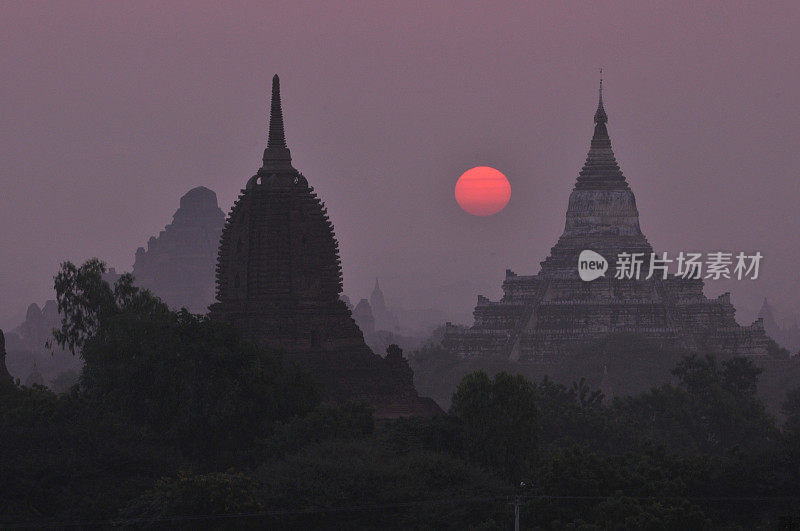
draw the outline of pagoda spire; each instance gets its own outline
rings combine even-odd
[[[600,78],[598,103],[594,118],[595,125],[586,162],[578,177],[577,188],[627,188],[627,184],[615,158],[607,128],[608,117],[604,108],[603,95],[603,86],[602,69],[600,69]]]
[[[602,67],[600,70],[599,95],[599,99],[597,109],[594,116],[595,130],[594,138],[608,138],[608,133],[605,125],[608,121],[608,117],[604,108],[603,99],[603,88]]]
[[[273,148],[287,148],[286,144],[283,120],[280,96],[280,83],[279,76],[275,74],[272,80],[272,90],[269,128],[268,147]]]
[[[272,88],[268,137],[267,147],[264,152],[263,161],[265,166],[287,165],[291,160],[291,155],[286,143],[283,118],[280,95],[280,83],[279,76],[275,74],[272,80]]]
[[[379,298],[383,299],[383,294],[381,289],[379,285],[379,281],[377,277],[376,276],[374,287],[372,292],[370,296],[371,301],[375,299],[377,297],[381,297]]]
[[[603,123],[607,123],[608,119],[603,104],[603,88],[602,67],[600,70],[599,93],[599,99],[598,106],[596,112],[594,116],[594,121],[596,124]]]

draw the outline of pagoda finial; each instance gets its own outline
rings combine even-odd
[[[597,124],[603,123],[604,125],[608,120],[607,115],[604,109],[603,100],[603,85],[602,68],[600,68],[599,98],[598,106],[596,112],[594,116],[594,122]]]
[[[286,143],[281,103],[280,94],[280,85],[279,76],[275,74],[272,80],[272,88],[269,123],[268,142],[263,157],[264,167],[271,167],[277,169],[287,167],[291,160],[291,155]]]
[[[268,143],[268,148],[287,148],[286,144],[280,96],[280,85],[279,76],[275,74],[272,80],[272,89]]]
[[[600,102],[602,102],[603,78],[603,73],[602,66],[599,70],[600,77],[599,82],[599,98]]]

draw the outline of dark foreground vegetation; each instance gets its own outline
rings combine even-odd
[[[534,383],[519,375],[471,373],[460,381],[449,414],[429,419],[412,418],[376,424],[367,405],[332,407],[321,403],[319,388],[299,369],[282,365],[278,356],[240,340],[231,328],[185,312],[173,312],[125,276],[113,288],[101,281],[102,264],[93,260],[78,268],[66,263],[55,280],[60,308],[65,320],[55,339],[83,357],[86,363],[78,385],[62,394],[0,382],[0,525],[164,526],[190,528],[408,528],[509,529],[513,524],[514,500],[520,501],[522,528],[573,529],[629,529],[776,528],[800,525],[800,388],[788,394],[783,405],[785,420],[779,425],[755,396],[759,369],[744,358],[685,357],[672,369],[677,382],[604,404],[602,394],[579,380],[569,388],[546,379]]]

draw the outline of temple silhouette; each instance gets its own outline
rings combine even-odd
[[[368,347],[346,304],[341,300],[342,274],[337,241],[325,207],[303,174],[293,167],[285,136],[278,75],[273,78],[268,140],[261,168],[249,180],[231,209],[223,229],[218,253],[216,302],[209,307],[211,318],[229,322],[248,339],[283,353],[285,361],[302,365],[322,383],[326,398],[335,403],[362,398],[374,406],[378,417],[436,413],[439,409],[432,400],[420,398],[413,386],[413,374],[405,359],[396,352],[384,358],[373,353]]]
[[[184,307],[195,313],[203,313],[214,300],[214,279],[218,244],[226,216],[218,206],[216,193],[203,186],[192,189],[181,197],[179,209],[175,212],[172,222],[155,237],[151,237],[147,243],[147,249],[141,246],[137,249],[132,273],[137,284],[152,291],[171,307],[178,309]]]
[[[615,158],[607,128],[608,117],[604,108],[601,79],[599,101],[594,117],[594,131],[586,161],[569,198],[564,231],[536,275],[525,276],[506,270],[502,299],[494,302],[480,295],[474,311],[474,325],[464,331],[448,323],[443,345],[463,358],[494,358],[546,363],[558,362],[582,348],[612,334],[635,334],[658,344],[689,350],[700,350],[735,355],[766,356],[769,340],[760,319],[748,327],[737,324],[729,293],[710,299],[703,295],[703,278],[686,278],[670,275],[664,280],[659,273],[646,281],[652,247],[640,229],[635,197]],[[578,277],[578,258],[582,250],[593,250],[608,259],[608,274],[589,283]],[[642,253],[646,258],[640,279],[616,279],[614,274],[618,253]]]

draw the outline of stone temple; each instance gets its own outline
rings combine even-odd
[[[689,350],[701,350],[723,354],[757,356],[767,354],[768,339],[760,319],[749,326],[740,326],[734,318],[735,310],[727,293],[711,300],[703,294],[703,280],[669,276],[664,280],[659,272],[646,281],[652,248],[641,229],[634,195],[615,158],[606,125],[608,120],[603,104],[601,83],[599,103],[594,118],[595,126],[587,158],[569,198],[564,231],[536,275],[522,276],[507,269],[501,301],[492,301],[480,295],[474,313],[474,326],[465,330],[448,324],[443,345],[463,358],[489,358],[542,363],[559,362],[578,350],[613,334],[636,334],[653,343]],[[578,257],[582,250],[593,250],[609,260],[606,276],[588,282],[578,277]],[[645,258],[640,279],[614,279],[617,255],[623,253],[644,253]]]
[[[216,302],[210,306],[211,318],[230,322],[247,338],[283,353],[286,361],[299,363],[321,381],[327,400],[338,403],[350,400],[366,400],[376,408],[376,416],[384,418],[412,414],[430,414],[440,411],[432,400],[419,397],[413,385],[413,374],[402,356],[379,357],[369,349],[346,304],[339,298],[342,290],[342,274],[337,241],[325,207],[304,176],[293,167],[285,139],[278,75],[273,78],[268,141],[261,168],[248,181],[232,208],[223,229],[218,253]]]
[[[208,188],[197,186],[181,197],[179,209],[175,212],[172,222],[156,237],[150,237],[146,249],[140,246],[136,252],[133,274],[137,284],[152,291],[171,307],[176,308],[184,307],[195,313],[204,313],[214,299],[214,279],[218,244],[226,216],[218,206],[216,194]]]

